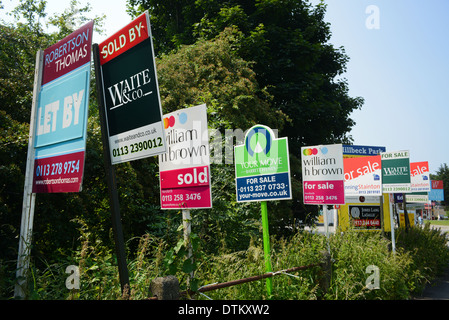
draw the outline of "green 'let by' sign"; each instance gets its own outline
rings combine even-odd
[[[288,147],[287,138],[276,139],[272,130],[268,127],[261,125],[257,125],[250,129],[245,138],[245,144],[235,147],[236,178],[242,177],[289,172],[289,168]]]

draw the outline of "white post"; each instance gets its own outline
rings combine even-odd
[[[328,221],[328,214],[327,205],[323,205],[323,215],[325,227],[325,233],[326,237],[329,237],[329,233],[328,226],[329,222]]]
[[[26,296],[27,274],[29,264],[31,243],[34,215],[35,195],[32,191],[35,150],[34,145],[36,116],[36,112],[41,84],[43,65],[43,51],[39,50],[36,55],[36,63],[33,92],[33,98],[31,110],[27,158],[24,186],[23,202],[18,256],[16,273],[15,296],[24,299]]]
[[[186,209],[183,209],[182,212],[183,227],[184,233],[184,240],[187,245],[190,241],[191,225],[190,219],[191,221],[190,210]]]
[[[183,225],[184,235],[184,242],[186,245],[188,249],[188,253],[187,258],[191,258],[193,253],[192,250],[192,245],[190,240],[191,228],[191,219],[190,210],[186,209],[183,209],[182,212]],[[190,275],[191,280],[193,277],[193,272]]]
[[[391,232],[392,250],[394,254],[395,252],[395,238],[394,225],[393,212],[392,208],[392,204],[391,202],[389,203],[390,207],[390,220]],[[389,199],[391,195],[392,194],[389,194]],[[395,207],[395,204],[394,205]]]
[[[336,208],[334,206],[333,213],[333,218],[334,230],[334,234],[336,234],[339,222],[338,219],[338,213]]]

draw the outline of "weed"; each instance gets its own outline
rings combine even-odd
[[[273,294],[269,298],[266,293],[265,279],[207,292],[208,299],[316,299],[338,300],[407,299],[413,294],[418,292],[430,281],[442,272],[449,262],[449,252],[446,235],[427,227],[413,227],[407,232],[398,229],[396,253],[391,252],[391,241],[379,233],[350,230],[327,237],[302,231],[288,238],[271,238],[271,258],[273,271],[311,264],[320,262],[322,250],[330,250],[332,261],[331,285],[325,293],[319,285],[322,273],[319,267],[273,276]],[[246,250],[234,251],[223,243],[214,254],[202,251],[203,240],[192,234],[193,260],[187,257],[187,249],[182,238],[173,247],[163,239],[147,234],[139,238],[136,252],[131,253],[128,265],[131,285],[122,296],[116,260],[113,250],[107,247],[90,233],[86,225],[80,221],[79,247],[71,257],[64,256],[57,262],[42,261],[38,264],[31,260],[29,294],[30,299],[79,299],[83,300],[102,299],[144,299],[149,297],[149,288],[151,280],[157,277],[173,274],[179,279],[182,290],[189,288],[194,290],[199,286],[245,278],[265,273],[262,239],[252,236]],[[72,264],[80,267],[80,290],[71,290],[65,288],[66,273],[65,268]],[[0,262],[2,298],[8,298],[4,293],[11,292],[12,276]],[[375,266],[379,272],[379,287],[374,289],[367,286],[367,266]],[[205,295],[196,295],[195,299],[207,299]],[[189,280],[193,272],[195,281]]]

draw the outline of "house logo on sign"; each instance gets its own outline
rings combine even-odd
[[[254,156],[254,153],[259,153],[263,152],[266,156],[268,154],[271,148],[272,144],[272,138],[270,133],[265,127],[257,126],[251,129],[248,133],[245,142],[245,147],[248,153],[251,157]]]

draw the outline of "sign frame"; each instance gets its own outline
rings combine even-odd
[[[94,21],[93,19],[63,39],[44,50],[44,64],[42,74],[42,85],[38,94],[38,102],[36,108],[34,136],[35,159],[33,173],[33,193],[40,193],[79,192],[82,190],[86,145],[90,82],[91,55]]]
[[[303,203],[309,205],[345,205],[344,184],[344,173],[343,150],[342,144],[332,144],[330,145],[321,145],[301,147],[302,178],[303,188]]]
[[[428,161],[423,161],[419,162],[410,162],[411,182],[411,192],[430,192],[431,188],[430,172],[429,167]]]
[[[234,151],[236,180],[236,202],[256,202],[280,200],[288,200],[292,199],[288,142],[287,137],[280,138],[276,138],[272,129],[265,125],[257,124],[250,128],[245,135],[244,144],[240,145],[234,146]]]
[[[431,190],[429,193],[429,200],[434,201],[444,201],[444,195],[443,180],[431,180]]]
[[[162,120],[163,116],[156,67],[149,15],[146,11],[120,30],[99,44],[100,56],[100,73],[103,86],[102,92],[106,117],[106,124],[111,162],[113,165],[157,155],[166,152],[165,133]]]
[[[345,196],[382,196],[382,182],[381,159],[380,154],[375,156],[371,156],[348,158],[344,158],[345,184]]]
[[[165,114],[163,119],[168,152],[158,156],[159,164],[160,197],[161,209],[165,210],[170,209],[201,209],[212,208],[211,176],[210,163],[210,154],[206,104],[178,110],[168,114]]]

